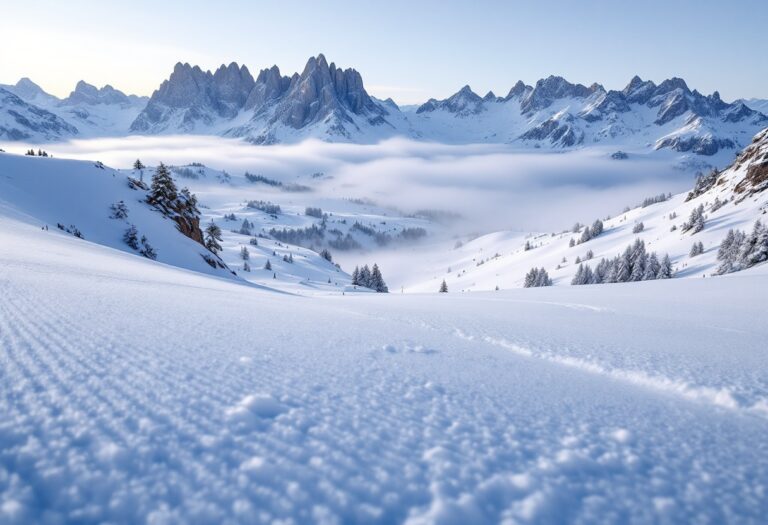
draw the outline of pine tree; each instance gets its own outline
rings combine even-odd
[[[584,276],[584,266],[583,264],[579,264],[577,271],[573,278],[571,282],[572,285],[580,285],[584,284],[583,280]]]
[[[359,278],[360,285],[371,289],[371,271],[366,263],[360,271]]]
[[[615,282],[628,282],[632,272],[632,252],[630,247],[628,246],[622,255],[620,256],[616,266]]]
[[[244,261],[248,261],[250,259],[250,255],[248,249],[244,246],[242,246],[240,255],[242,260]]]
[[[243,262],[243,271],[248,272],[250,272],[251,271],[250,266],[247,260]]]
[[[125,232],[123,238],[124,242],[130,247],[135,250],[139,250],[139,246],[138,231],[134,225],[130,225],[130,226]]]
[[[376,290],[376,292],[383,293],[388,293],[388,288],[386,284],[383,279],[383,277],[377,264],[374,263],[371,275],[371,280],[372,288]]]
[[[671,261],[668,254],[665,255],[661,262],[659,270],[656,277],[658,279],[668,279],[673,277],[673,271]]]
[[[125,201],[120,200],[110,206],[111,212],[110,218],[117,219],[123,219],[127,218],[128,214],[128,209],[124,202]]]
[[[448,293],[448,287],[446,281],[443,279],[439,289],[439,293]]]
[[[593,224],[591,229],[592,231],[592,236],[593,238],[603,233],[604,229],[604,225],[602,221],[603,220],[597,219]]]
[[[149,194],[147,198],[147,202],[152,205],[161,208],[166,211],[172,208],[178,197],[178,191],[172,178],[169,169],[161,162],[153,176]]]
[[[360,280],[360,271],[358,266],[356,266],[351,276],[352,284],[356,286],[361,285]]]
[[[141,159],[136,159],[135,163],[134,161],[133,169],[139,171],[140,177],[139,181],[143,182],[143,170],[145,169],[145,165],[139,160]]]
[[[270,271],[272,270],[272,266],[270,260],[268,259],[265,264],[264,267],[265,270]]]
[[[221,234],[222,234],[221,230],[212,220],[206,228],[205,233],[205,247],[213,253],[216,254],[222,249],[222,246],[217,242],[222,240]]]
[[[153,260],[156,259],[157,255],[154,249],[150,244],[145,236],[142,235],[140,243],[142,247],[140,251],[141,255]]]
[[[658,274],[660,269],[660,264],[658,260],[655,252],[652,252],[648,258],[646,265],[645,271],[643,275],[643,280],[654,280]]]

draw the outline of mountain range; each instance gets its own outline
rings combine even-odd
[[[367,94],[359,71],[340,68],[320,54],[309,59],[303,71],[286,77],[277,66],[262,70],[254,77],[246,66],[230,63],[212,72],[180,62],[150,98],[128,95],[108,85],[100,89],[81,81],[66,99],[57,99],[26,78],[13,85],[0,85],[0,138],[8,140],[52,141],[78,137],[173,134],[210,134],[243,139],[254,144],[292,143],[311,138],[334,142],[372,143],[395,136],[448,143],[508,143],[525,148],[574,148],[600,144],[638,150],[667,149],[704,155],[743,148],[757,131],[768,125],[768,117],[760,111],[763,101],[724,102],[717,91],[707,96],[689,88],[684,79],[670,78],[658,84],[634,76],[623,90],[607,90],[599,84],[584,86],[554,75],[538,81],[532,86],[519,81],[503,96],[477,94],[467,85],[445,100],[432,99],[417,107],[400,108],[391,99],[380,100]]]

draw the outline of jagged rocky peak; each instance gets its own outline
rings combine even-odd
[[[355,69],[338,69],[333,62],[329,65],[323,53],[309,59],[301,75],[293,75],[288,90],[276,109],[272,122],[281,122],[294,128],[299,129],[313,123],[321,121],[332,115],[343,121],[351,121],[348,113],[376,118],[385,115],[386,111],[372,100],[365,90],[361,76]]]
[[[636,103],[645,104],[653,96],[657,86],[651,81],[643,81],[639,76],[635,75],[621,93],[626,97],[628,103]]]
[[[245,65],[239,66],[234,61],[227,66],[221,65],[214,73],[212,79],[212,87],[217,96],[219,102],[232,105],[238,109],[244,105],[255,84],[254,80],[248,69]]]
[[[287,90],[291,83],[291,78],[286,76],[282,76],[278,67],[275,65],[270,68],[261,70],[258,75],[255,84],[248,97],[245,103],[245,109],[253,109],[258,112],[271,102],[280,98]]]
[[[40,86],[27,77],[23,77],[14,85],[14,93],[21,98],[25,100],[30,100],[35,98],[40,95],[45,96],[51,96],[43,90]]]
[[[543,109],[549,106],[554,100],[566,98],[585,98],[600,90],[604,89],[598,84],[593,84],[590,88],[580,84],[573,84],[569,82],[562,77],[556,76],[550,76],[545,79],[538,80],[536,85],[522,103],[521,108],[524,113],[528,113]]]
[[[87,105],[110,104],[129,104],[138,97],[131,98],[121,91],[114,88],[110,85],[106,85],[100,89],[80,79],[75,88],[66,99],[62,100],[62,105],[78,105],[83,104]]]
[[[684,93],[690,93],[690,89],[688,87],[686,82],[682,78],[675,77],[665,80],[657,87],[655,95],[665,94],[675,90],[679,90]]]
[[[527,96],[533,89],[532,87],[525,84],[519,79],[513,87],[512,87],[507,95],[504,99],[506,101],[513,99],[521,99]]]
[[[483,109],[483,104],[484,99],[474,92],[469,85],[465,85],[456,93],[447,99],[440,101],[431,99],[417,109],[417,113],[423,113],[438,110],[442,110],[461,115],[466,115],[480,113]],[[488,94],[493,96],[495,101],[495,97],[492,92]]]
[[[207,98],[207,89],[211,81],[212,75],[208,72],[204,72],[197,66],[192,66],[188,63],[179,62],[175,66],[169,78],[163,82],[150,98],[150,103],[162,103],[169,107],[182,108],[204,103]]]

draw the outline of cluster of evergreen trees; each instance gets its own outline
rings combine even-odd
[[[252,183],[262,183],[270,186],[277,187],[282,186],[282,182],[272,179],[271,179],[259,174],[252,174],[246,171],[244,174],[245,179]]]
[[[641,204],[641,207],[644,208],[654,204],[664,202],[671,198],[671,193],[665,194],[663,193],[658,195],[646,198],[645,198]]]
[[[647,253],[644,241],[637,239],[633,245],[629,245],[622,254],[612,259],[601,259],[594,270],[587,264],[580,264],[571,284],[575,285],[594,284],[628,282],[671,278],[674,274],[671,261],[666,253],[660,262],[655,252]]]
[[[523,286],[526,288],[535,287],[552,286],[552,281],[547,272],[544,268],[533,268],[526,274]]]
[[[689,253],[689,257],[694,257],[704,253],[704,247],[703,242],[699,241],[700,242],[694,242]]]
[[[306,207],[305,210],[305,215],[321,219],[323,218],[323,212],[321,208],[317,207]]]
[[[252,200],[247,202],[246,206],[252,209],[256,209],[270,215],[277,215],[281,214],[281,208],[278,204],[274,204],[270,202],[266,201],[258,200]]]
[[[175,219],[178,217],[182,218],[189,223],[199,223],[200,214],[197,204],[197,197],[186,188],[178,190],[171,176],[169,169],[161,162],[153,176],[148,196],[147,197],[147,203],[162,211],[164,215]]]
[[[139,238],[138,231],[134,225],[130,225],[128,229],[125,231],[123,239],[126,244],[132,249],[140,252],[140,254],[150,259],[154,260],[157,256],[156,252],[144,235]]]
[[[579,243],[583,243],[588,241],[602,234],[604,230],[604,224],[600,219],[596,219],[592,226],[586,226],[579,240]]]
[[[704,208],[703,204],[701,204],[692,210],[688,220],[682,225],[682,229],[685,233],[690,230],[693,235],[703,230],[705,226],[705,221]]]
[[[252,235],[252,231],[254,226],[247,218],[245,218],[240,228],[237,232],[238,233],[244,235],[248,235],[248,236]]]
[[[366,265],[362,267],[362,269],[356,266],[352,274],[352,285],[367,287],[380,293],[388,293],[388,288],[377,264],[374,264],[372,270]]]
[[[758,220],[754,224],[753,230],[748,234],[740,230],[730,230],[719,247],[717,258],[720,262],[717,273],[724,274],[742,270],[768,260],[768,227]]]
[[[25,152],[25,155],[30,156],[50,157],[49,156],[49,155],[46,151],[38,149],[37,153],[32,149],[30,149]]]

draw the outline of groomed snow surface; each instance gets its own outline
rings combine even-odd
[[[463,294],[293,296],[169,266],[5,216],[0,222],[0,523],[563,523],[763,523],[768,512],[768,328],[764,321],[768,275],[760,268],[725,277]]]

